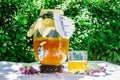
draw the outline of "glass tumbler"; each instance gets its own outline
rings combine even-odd
[[[83,71],[87,69],[87,51],[69,51],[68,58],[68,69],[70,72]]]

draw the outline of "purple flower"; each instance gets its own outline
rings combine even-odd
[[[103,71],[101,72],[106,72],[106,69],[104,68],[100,69]]]
[[[31,66],[32,67],[26,66],[22,67],[19,68],[19,69],[21,72],[21,74],[29,74],[27,75],[32,74],[37,74],[39,72]]]
[[[94,70],[90,70],[89,75],[94,75],[95,71]]]
[[[20,67],[19,70],[22,71],[25,69],[22,67]]]
[[[26,66],[23,67],[25,68],[23,69],[28,70],[28,67]]]
[[[96,72],[94,73],[99,73],[101,71],[97,70],[93,70]]]

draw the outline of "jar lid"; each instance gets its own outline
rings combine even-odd
[[[43,10],[41,10],[40,15],[40,16],[31,26],[28,32],[27,31],[27,36],[30,37],[37,31],[39,31],[40,34],[44,37],[46,37],[49,33],[51,30],[56,30],[56,28],[54,20],[54,15],[56,14],[63,15],[64,14],[63,10],[48,9],[47,9]],[[72,28],[73,32],[74,32],[75,28],[75,25],[72,25],[73,30]],[[72,19],[68,18],[70,22],[74,23],[72,22],[74,22]]]
[[[54,15],[54,13],[63,15],[64,14],[63,10],[59,10],[51,9],[47,9],[45,10],[41,10],[40,15],[46,14],[48,11],[52,12]]]
[[[58,14],[63,15],[65,13],[61,10],[49,9],[45,10],[41,10],[40,14],[40,18],[41,16],[43,18],[42,22],[42,26],[47,27],[55,27],[55,25],[53,17],[54,14]],[[45,18],[45,16],[46,16],[46,17]],[[52,17],[51,18],[51,16],[52,16]]]

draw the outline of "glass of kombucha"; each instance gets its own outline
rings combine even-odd
[[[87,51],[69,51],[68,58],[68,71],[72,72],[83,71],[87,69]]]

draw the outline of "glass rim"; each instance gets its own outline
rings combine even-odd
[[[68,51],[71,52],[86,52],[87,53],[89,51],[83,50],[77,50],[79,51],[75,50],[77,51]]]

